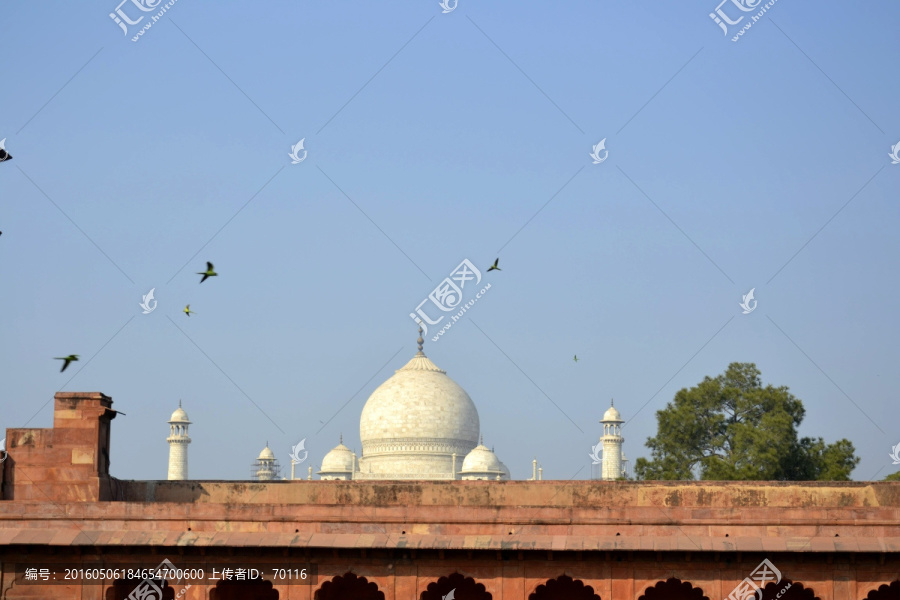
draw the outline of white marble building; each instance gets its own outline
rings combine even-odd
[[[318,474],[321,479],[385,480],[408,479],[424,480],[485,479],[509,479],[509,471],[490,449],[478,444],[480,425],[477,409],[468,394],[441,369],[424,355],[420,327],[417,354],[371,394],[362,411],[360,422],[362,456],[358,458],[351,450],[341,443],[324,457]]]

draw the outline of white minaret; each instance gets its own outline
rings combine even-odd
[[[253,466],[252,471],[253,478],[262,481],[275,480],[278,476],[280,471],[274,454],[266,443],[266,447],[262,450]]]
[[[170,446],[168,473],[168,480],[186,480],[188,476],[188,446],[191,441],[188,435],[188,426],[190,422],[187,414],[181,407],[181,401],[179,401],[179,407],[173,412],[169,421],[170,427],[170,436],[166,439]]]
[[[614,480],[625,476],[625,462],[622,447],[624,439],[621,435],[621,424],[624,423],[619,412],[614,406],[611,399],[611,406],[604,414],[600,422],[603,426],[603,435],[600,440],[602,447],[601,480]]]

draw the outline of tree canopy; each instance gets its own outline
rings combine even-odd
[[[658,428],[657,435],[646,440],[653,459],[638,458],[634,467],[637,479],[685,480],[848,480],[859,459],[850,440],[843,439],[827,445],[821,438],[798,437],[797,429],[805,415],[803,404],[784,387],[762,386],[761,373],[753,363],[731,363],[724,373],[712,378],[708,376],[694,388],[680,390],[664,409],[657,411]]]

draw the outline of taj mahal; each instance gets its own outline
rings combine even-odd
[[[420,332],[417,353],[371,393],[360,413],[360,455],[341,443],[323,456],[316,476],[285,478],[268,443],[253,464],[250,476],[230,481],[190,479],[188,465],[191,426],[186,407],[179,405],[169,419],[167,479],[128,481],[110,473],[114,421],[121,412],[103,392],[56,392],[51,427],[7,428],[7,453],[0,462],[0,600],[448,600],[813,600],[900,600],[900,482],[625,481],[621,413],[612,405],[603,413],[601,436],[589,455],[597,474],[590,480],[545,480],[535,462],[529,480],[512,480],[506,464],[482,441],[478,410],[470,395],[424,354]],[[127,410],[130,399],[116,400]]]
[[[466,391],[425,355],[420,326],[417,353],[371,394],[362,410],[360,421],[361,457],[342,442],[325,455],[316,474],[322,480],[510,480],[510,470],[483,441],[476,405]],[[621,428],[624,422],[618,410],[612,404],[601,420],[603,433],[593,455],[600,480],[617,480],[626,475]],[[188,416],[180,404],[170,419],[168,480],[188,479]],[[279,479],[280,468],[274,453],[266,444],[251,468],[251,479],[266,481]],[[534,460],[531,480],[543,480],[542,471]],[[312,479],[312,466],[307,477]]]

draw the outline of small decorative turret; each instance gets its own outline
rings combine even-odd
[[[251,477],[256,480],[263,481],[267,481],[277,479],[280,474],[280,466],[273,452],[266,443],[265,448],[260,453],[257,459],[252,466]]]

